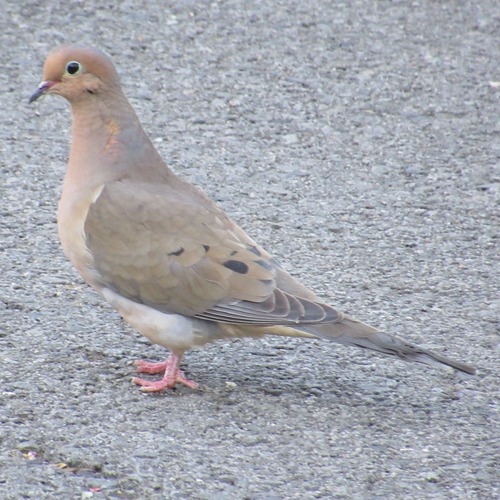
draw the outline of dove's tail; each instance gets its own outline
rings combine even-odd
[[[389,335],[350,317],[346,317],[338,323],[310,325],[295,327],[299,330],[317,337],[337,342],[343,344],[357,346],[400,358],[406,361],[416,362],[439,367],[448,366],[465,373],[473,375],[477,370],[463,363],[452,360]]]
[[[411,344],[396,337],[387,334],[371,326],[361,322],[340,312],[338,321],[312,324],[278,325],[257,328],[253,325],[237,324],[220,324],[219,326],[224,329],[226,335],[241,336],[260,336],[264,334],[274,335],[325,339],[341,344],[360,347],[399,358],[406,361],[416,362],[437,367],[447,366],[464,373],[472,375],[476,373],[475,368],[434,353],[426,349]]]

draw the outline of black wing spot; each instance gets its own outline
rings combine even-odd
[[[208,245],[203,245],[203,247],[206,253],[207,252],[208,252],[210,248],[210,246]]]
[[[273,270],[273,265],[268,262],[264,260],[257,260],[256,263],[262,267],[267,270]]]
[[[170,256],[179,256],[185,251],[183,247],[180,247],[178,250],[171,252],[166,255]]]
[[[260,256],[262,255],[259,249],[255,246],[251,246],[247,248],[257,256],[261,257]]]
[[[243,262],[235,260],[228,260],[223,263],[224,267],[225,267],[233,271],[241,274],[245,274],[248,273],[249,269],[248,265]]]
[[[275,281],[272,279],[260,279],[259,281],[265,285],[273,285]]]

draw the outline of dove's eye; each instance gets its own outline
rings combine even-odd
[[[82,65],[79,62],[75,61],[69,61],[66,66],[66,71],[68,75],[74,76],[80,73],[82,69]]]

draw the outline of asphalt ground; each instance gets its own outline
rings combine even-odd
[[[500,6],[494,0],[472,1],[207,1],[43,2],[22,0],[2,3],[0,92],[1,244],[0,263],[0,497],[46,499],[315,499],[491,499],[499,497],[499,380],[498,376],[500,139]],[[51,48],[62,43],[94,44],[114,59],[125,90],[152,139],[174,170],[201,187],[292,273],[337,307],[400,337],[476,366],[479,374],[469,378],[324,342],[276,338],[220,342],[187,354],[184,371],[201,384],[201,390],[180,389],[155,395],[142,394],[131,382],[135,359],[163,360],[167,353],[135,332],[83,282],[64,257],[58,241],[55,215],[70,142],[70,116],[65,101],[50,97],[28,107],[27,100],[41,79],[43,59]]]

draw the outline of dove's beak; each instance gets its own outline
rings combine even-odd
[[[58,82],[55,81],[42,81],[35,92],[30,98],[29,100],[29,104],[30,104],[36,100],[41,96],[48,92],[51,87],[56,83]]]

